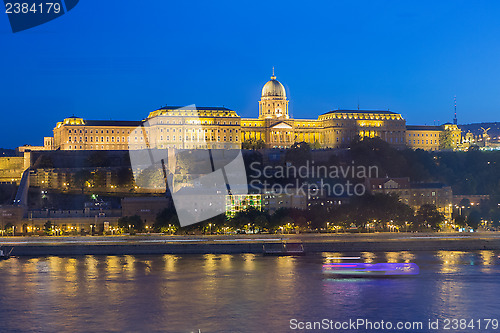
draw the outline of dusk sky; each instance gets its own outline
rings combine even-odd
[[[165,105],[225,106],[234,110],[242,117],[257,117],[261,88],[269,79],[274,65],[277,78],[286,87],[293,118],[316,118],[319,114],[338,108],[356,109],[359,103],[361,109],[388,109],[402,114],[409,124],[435,124],[453,121],[453,96],[457,96],[459,123],[500,121],[500,1],[345,1],[309,2],[279,1],[253,2],[81,0],[75,8],[58,19],[26,31],[13,34],[5,13],[0,14],[0,37],[2,74],[0,84],[0,113],[3,129],[0,133],[0,148],[14,148],[23,144],[42,145],[44,136],[51,136],[55,123],[73,115],[88,119],[141,120],[151,111]]]

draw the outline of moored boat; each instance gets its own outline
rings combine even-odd
[[[0,249],[0,260],[5,260],[10,258],[11,257],[10,255],[12,252],[13,248],[8,252],[10,253],[6,253],[3,249]]]

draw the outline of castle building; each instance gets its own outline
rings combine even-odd
[[[189,107],[166,106],[150,113],[147,118],[141,121],[115,121],[87,120],[75,117],[67,118],[57,124],[53,131],[54,137],[45,138],[44,147],[23,147],[23,150],[117,150],[139,149],[149,147],[163,149],[172,148],[176,149],[239,148],[246,142],[259,142],[263,148],[288,148],[297,142],[307,142],[314,148],[338,148],[347,147],[354,139],[367,137],[372,138],[377,137],[398,148],[410,147],[415,149],[436,150],[440,149],[440,137],[444,131],[451,130],[452,142],[456,147],[460,142],[460,131],[456,125],[446,124],[455,128],[424,126],[406,126],[406,122],[401,114],[386,110],[333,110],[320,115],[317,119],[293,119],[289,113],[289,103],[284,86],[277,80],[273,70],[272,78],[263,86],[259,106],[259,118],[242,118],[233,110],[223,107]]]
[[[408,125],[406,129],[407,140],[406,140],[408,147],[415,149],[419,149],[428,150],[432,151],[440,149],[441,141],[441,134],[444,129],[440,126],[412,126]]]
[[[53,147],[56,150],[128,150],[128,137],[135,129],[143,123],[140,121],[113,121],[85,120],[81,118],[74,117],[70,117],[61,122],[58,122],[53,131],[54,134]]]
[[[406,137],[407,135],[406,143],[409,148],[433,151],[444,149],[453,149],[464,148],[462,140],[462,133],[460,129],[456,124],[447,123],[440,126],[406,126]]]

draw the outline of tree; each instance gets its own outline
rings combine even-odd
[[[144,223],[140,216],[136,215],[132,216],[127,216],[121,217],[118,221],[118,225],[121,229],[125,229],[132,233],[133,232],[142,232],[144,229],[145,224]]]
[[[455,224],[460,227],[462,228],[466,226],[466,217],[463,215],[459,215],[455,217]]]
[[[417,228],[421,229],[425,229],[429,227],[433,230],[436,231],[440,229],[440,225],[444,222],[445,218],[443,214],[438,211],[435,205],[425,204],[420,207],[416,215]]]
[[[75,187],[80,188],[83,195],[85,187],[90,180],[92,176],[91,172],[89,170],[85,169],[79,169],[74,175],[74,183]]]
[[[472,210],[468,216],[467,219],[467,225],[474,230],[477,230],[479,226],[481,223],[481,215],[479,211],[477,210]]]
[[[216,234],[221,232],[224,227],[226,223],[226,217],[223,213],[219,215],[215,216],[203,221],[201,224],[201,227],[204,232],[205,233]]]
[[[96,187],[105,187],[106,185],[107,175],[107,171],[104,169],[99,168],[94,172],[93,181]]]
[[[452,134],[451,130],[445,130],[441,132],[440,137],[440,149],[443,150],[452,149],[453,147]]]
[[[470,208],[471,204],[469,199],[468,198],[464,198],[460,201],[459,205],[460,207],[469,208]]]
[[[248,138],[249,139],[245,139],[242,144],[242,149],[246,149],[253,150],[262,149],[265,147],[265,143],[262,139]]]
[[[176,211],[173,207],[163,209],[160,213],[157,214],[153,228],[157,231],[171,234],[176,232],[180,228],[180,224],[177,216]]]
[[[52,235],[53,233],[53,226],[50,220],[48,220],[44,225],[44,233],[47,235]]]
[[[8,234],[12,233],[13,228],[14,226],[13,224],[9,222],[9,223],[6,224],[4,228],[4,229],[7,233]]]
[[[295,142],[286,152],[285,157],[286,161],[291,163],[294,165],[302,165],[306,164],[306,162],[311,160],[311,148],[309,144],[305,142]]]
[[[294,209],[286,208],[281,208],[277,210],[271,215],[270,220],[270,225],[273,230],[278,230],[282,227],[281,231],[289,233],[294,226],[295,221],[293,217],[294,213]]]
[[[128,186],[132,186],[134,181],[134,176],[132,171],[131,168],[126,167],[122,167],[117,171],[116,176],[116,184],[123,187]]]
[[[314,141],[310,146],[312,150],[313,149],[314,150],[321,149],[321,145],[318,141]]]

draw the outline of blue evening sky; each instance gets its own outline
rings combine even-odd
[[[357,108],[359,99],[360,109],[389,109],[403,114],[409,124],[431,124],[451,121],[453,117],[453,96],[457,95],[459,123],[500,121],[500,1],[354,1],[350,0],[317,2],[295,1],[172,1],[82,0],[72,11],[46,24],[15,34],[11,32],[6,14],[0,13],[1,76],[0,85],[0,115],[3,128],[0,132],[0,147],[11,148],[24,144],[42,145],[42,136],[50,136],[57,121],[73,115],[89,119],[137,120],[145,118],[149,112],[165,104],[174,105],[224,106],[236,110],[241,117],[257,117],[260,92],[275,65],[277,78],[286,86],[292,115],[296,118],[315,118],[320,114],[336,108]]]

